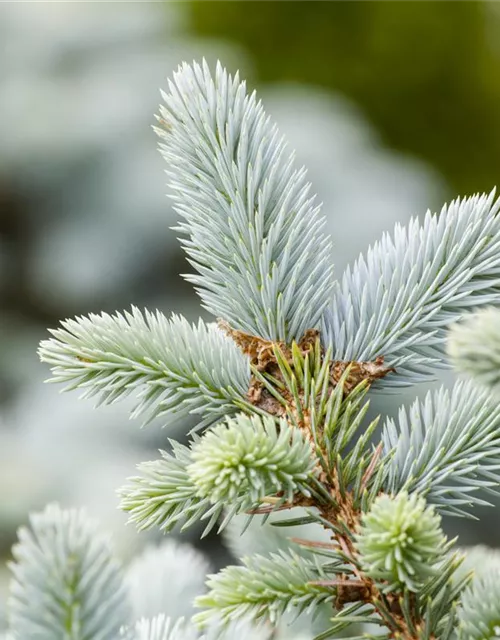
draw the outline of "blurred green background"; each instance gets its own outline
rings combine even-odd
[[[469,2],[282,2],[189,2],[190,19],[195,32],[241,43],[250,53],[255,69],[252,79],[259,82],[290,81],[315,85],[339,92],[356,102],[382,135],[383,143],[393,148],[414,154],[438,168],[454,192],[465,193],[488,190],[497,184],[500,165],[500,40],[499,33],[500,7],[497,3]]]
[[[7,557],[18,525],[26,521],[28,512],[56,499],[66,505],[85,505],[115,536],[120,554],[127,558],[149,538],[123,526],[126,518],[117,509],[115,490],[142,460],[154,458],[170,436],[182,438],[186,429],[174,433],[155,424],[143,431],[127,419],[131,403],[93,411],[92,405],[41,383],[49,371],[37,361],[36,348],[48,328],[67,316],[126,308],[133,304],[183,313],[193,320],[201,313],[197,299],[179,275],[189,269],[171,228],[177,219],[165,194],[163,167],[150,126],[160,98],[158,92],[181,61],[206,57],[211,65],[218,59],[233,72],[238,69],[258,93],[308,170],[334,239],[337,274],[383,232],[458,195],[491,190],[500,180],[500,4],[493,2],[419,2],[210,1],[204,2],[0,3],[0,355],[0,555]],[[483,509],[481,523],[447,522],[450,532],[460,531],[463,544],[483,541],[496,546],[500,510]],[[399,405],[426,389],[414,388],[401,397],[376,397],[372,412],[394,413]],[[227,558],[213,537],[203,547],[216,565]],[[0,629],[5,574],[0,569]],[[197,544],[197,531],[190,532],[191,540]]]

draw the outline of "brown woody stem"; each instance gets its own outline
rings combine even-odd
[[[322,359],[321,366],[327,367],[329,388],[333,391],[342,379],[344,397],[362,383],[369,384],[395,370],[384,366],[384,359],[381,355],[371,362],[345,361],[332,361],[324,363],[324,354],[319,345],[319,331],[310,329],[297,344],[292,347],[282,342],[276,343],[233,329],[226,323],[220,321],[219,325],[236,343],[249,358],[254,371],[247,396],[248,401],[258,409],[274,416],[281,416],[297,423],[304,434],[313,444],[315,440],[312,432],[307,401],[297,395],[298,388],[288,389],[285,382],[294,368],[294,352],[306,358],[310,354],[319,353]],[[278,505],[279,497],[268,497],[263,502],[267,503],[248,512],[254,514],[268,514],[276,510],[290,509],[295,506],[311,506],[317,508],[325,527],[331,523],[332,542],[328,543],[291,538],[296,543],[309,548],[339,549],[351,567],[355,577],[343,576],[330,580],[320,580],[309,583],[315,585],[336,588],[335,608],[341,610],[349,602],[363,602],[372,605],[387,626],[390,638],[401,640],[418,640],[423,622],[415,615],[409,628],[399,604],[401,595],[396,593],[384,596],[371,579],[363,573],[358,563],[353,534],[358,528],[362,513],[355,503],[353,495],[341,482],[338,468],[333,468],[329,474],[323,472],[318,477],[324,488],[325,495],[331,495],[331,504],[318,503],[315,499],[297,495],[292,503]],[[382,442],[376,448],[361,480],[359,494],[363,493],[377,469],[382,452]],[[285,377],[280,371],[280,361],[288,372]],[[299,370],[294,382],[301,377]]]

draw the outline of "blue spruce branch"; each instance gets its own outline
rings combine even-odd
[[[218,323],[190,325],[184,318],[138,311],[66,320],[40,347],[40,357],[52,367],[53,379],[108,404],[132,393],[140,397],[135,413],[147,421],[160,416],[168,423],[195,415],[198,431],[187,446],[173,441],[160,459],[139,465],[138,473],[121,491],[121,506],[140,529],[158,528],[166,532],[202,521],[206,533],[218,523],[220,529],[245,519],[248,535],[255,535],[255,517],[284,531],[313,526],[324,535],[295,539],[291,546],[266,555],[254,554],[208,579],[209,591],[196,599],[203,610],[190,623],[176,622],[163,615],[123,627],[126,640],[211,640],[229,634],[261,638],[247,618],[262,620],[264,637],[280,638],[279,618],[291,611],[316,613],[330,606],[331,618],[315,640],[333,637],[353,625],[354,638],[364,636],[363,624],[378,624],[384,638],[447,640],[466,637],[479,640],[496,631],[497,573],[469,588],[459,568],[461,561],[440,529],[440,514],[471,515],[471,507],[487,503],[478,492],[497,493],[500,477],[500,407],[489,391],[498,387],[497,312],[490,310],[453,328],[448,350],[457,368],[482,384],[458,382],[451,391],[439,390],[401,410],[397,421],[386,419],[379,446],[371,446],[378,420],[365,424],[370,389],[392,391],[431,378],[446,365],[447,328],[473,307],[500,303],[500,202],[493,193],[460,200],[384,236],[336,282],[333,277],[332,245],[306,179],[254,93],[247,94],[245,84],[218,65],[213,76],[206,64],[181,65],[164,95],[157,128],[175,205],[181,219],[177,229],[195,272],[187,276]],[[106,623],[103,630],[88,640],[106,640]],[[20,572],[18,589],[28,589]]]

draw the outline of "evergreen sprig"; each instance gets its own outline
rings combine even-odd
[[[9,628],[15,640],[106,640],[117,637],[121,626],[128,623],[130,614],[128,599],[120,568],[112,556],[108,539],[98,532],[95,523],[82,511],[72,510],[66,511],[54,504],[48,506],[44,511],[30,516],[31,528],[23,527],[18,532],[19,541],[13,548],[13,561],[9,565],[13,575],[8,606]]]
[[[488,393],[469,382],[457,382],[450,391],[444,388],[428,393],[423,401],[416,400],[409,410],[400,408],[398,425],[391,419],[387,420],[383,430],[382,438],[387,459],[387,478],[384,482],[384,489],[392,494],[400,491],[417,492],[444,514],[460,516],[469,515],[469,506],[490,504],[476,494],[482,489],[497,495],[500,478],[500,406]]]
[[[157,417],[168,415],[170,423],[191,413],[201,416],[198,426],[202,427],[240,409],[245,397],[250,375],[249,364],[234,344],[213,324],[208,325],[201,320],[194,326],[181,316],[173,315],[169,321],[162,313],[142,312],[134,306],[130,312],[95,315],[66,320],[61,323],[62,327],[51,331],[53,338],[42,342],[39,349],[40,358],[51,365],[53,374],[51,382],[62,382],[66,384],[65,390],[83,389],[83,397],[98,396],[99,403],[110,404],[133,393],[140,397],[140,401],[131,416],[145,415],[146,423]]]
[[[308,495],[315,464],[310,445],[298,430],[290,431],[286,422],[281,421],[281,431],[272,418],[240,414],[209,431],[190,448],[171,440],[172,454],[163,451],[161,460],[139,464],[138,468],[142,475],[130,478],[129,483],[120,490],[122,508],[130,513],[130,521],[136,523],[141,531],[157,526],[166,533],[180,523],[183,530],[198,520],[210,519],[203,534],[210,532],[225,508],[229,508],[221,527],[234,515],[259,504],[266,495],[283,492],[283,500],[291,501],[295,492]]]
[[[306,170],[296,168],[291,154],[254,93],[247,95],[245,83],[227,73],[219,63],[213,78],[207,64],[182,65],[169,82],[169,93],[164,93],[157,131],[161,138],[160,150],[166,161],[176,209],[183,219],[178,229],[185,237],[181,242],[198,274],[187,276],[200,294],[205,307],[215,315],[222,317],[235,328],[266,339],[291,341],[300,338],[305,330],[318,325],[323,311],[331,298],[333,283],[330,239],[324,232],[325,220],[320,214],[305,178]]]
[[[500,567],[494,563],[487,569],[482,571],[479,575],[474,577],[470,584],[463,593],[458,611],[459,625],[459,636],[461,640],[490,640],[500,635]]]
[[[333,357],[339,360],[372,360],[378,355],[384,355],[386,363],[397,369],[397,374],[377,381],[379,387],[396,388],[433,378],[436,367],[447,366],[444,357],[447,325],[474,306],[494,303],[500,296],[500,200],[495,201],[493,193],[451,202],[439,215],[427,213],[422,224],[414,217],[405,228],[397,224],[393,236],[386,234],[345,272],[341,281],[336,286],[332,302],[324,316],[323,329],[325,342],[334,346]]]
[[[171,440],[172,452],[160,451],[162,457],[158,460],[139,464],[138,469],[141,475],[129,478],[127,484],[118,491],[121,497],[120,507],[129,514],[129,522],[134,522],[140,530],[148,530],[155,527],[166,533],[178,525],[182,531],[201,519],[210,517],[203,534],[208,533],[214,526],[223,509],[222,505],[212,505],[208,497],[199,497],[198,489],[187,470],[192,462],[191,448]]]
[[[457,637],[461,640],[468,638],[472,640],[482,640],[486,638],[494,638],[500,627],[499,589],[500,571],[500,551],[481,545],[463,549],[464,554],[464,561],[454,579],[464,580],[468,578],[468,584],[462,596],[458,610],[458,618],[459,622]]]
[[[265,496],[282,493],[284,499],[291,503],[295,492],[310,496],[309,486],[314,475],[316,463],[312,455],[311,445],[298,428],[290,428],[285,419],[278,424],[272,417],[250,416],[239,414],[205,433],[194,446],[191,454],[192,462],[187,471],[202,498],[208,497],[212,504],[230,505],[236,502],[243,509],[258,505]]]
[[[310,610],[324,602],[332,602],[335,593],[330,588],[314,583],[327,575],[318,563],[293,553],[280,552],[266,557],[257,555],[243,559],[244,566],[229,566],[217,574],[209,576],[207,583],[210,591],[196,599],[197,606],[205,609],[193,618],[198,624],[203,625],[218,617],[228,621],[248,616],[254,619],[264,618],[274,622],[288,610],[301,611]]]
[[[159,118],[162,153],[166,160],[185,249],[197,274],[190,275],[207,309],[221,318],[218,325],[191,325],[181,317],[133,311],[66,320],[40,348],[40,357],[53,367],[53,378],[108,403],[135,392],[140,396],[134,415],[143,414],[146,420],[165,415],[170,422],[195,414],[204,435],[195,434],[187,446],[174,442],[160,459],[139,465],[139,473],[121,490],[122,506],[141,530],[158,527],[164,532],[202,520],[206,534],[217,522],[222,530],[237,514],[267,518],[286,508],[293,513],[272,521],[274,527],[321,526],[327,537],[301,538],[274,554],[246,556],[243,566],[228,567],[208,580],[209,592],[198,597],[200,633],[190,624],[170,622],[166,616],[127,627],[132,640],[222,639],[234,620],[263,619],[272,636],[279,638],[278,618],[288,611],[317,613],[320,607],[330,607],[330,621],[314,640],[327,640],[354,624],[377,624],[387,637],[403,640],[456,640],[457,634],[477,640],[495,631],[495,603],[487,598],[487,591],[498,599],[497,585],[484,580],[461,597],[468,578],[439,528],[439,514],[468,515],[471,505],[487,504],[479,492],[497,493],[500,479],[500,406],[487,390],[469,382],[433,392],[385,422],[380,445],[371,444],[378,420],[365,424],[370,388],[393,390],[431,378],[444,361],[447,327],[473,306],[500,303],[500,202],[491,194],[454,201],[437,215],[428,212],[421,223],[414,219],[370,248],[337,283],[333,281],[329,239],[304,177],[254,94],[247,95],[245,85],[219,66],[213,77],[206,64],[182,65],[169,86]],[[490,388],[496,385],[497,346],[493,310],[454,329],[450,350],[457,365]],[[51,560],[58,548],[54,543],[46,555]]]

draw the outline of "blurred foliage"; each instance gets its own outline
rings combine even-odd
[[[193,29],[199,33],[236,41],[246,46],[253,56],[258,81],[294,81],[315,84],[341,92],[358,103],[382,134],[385,144],[416,155],[431,163],[441,171],[455,192],[466,193],[490,189],[500,181],[500,12],[493,2],[352,2],[348,1],[320,2],[303,0],[298,2],[279,1],[269,2],[191,2],[189,8]]]

